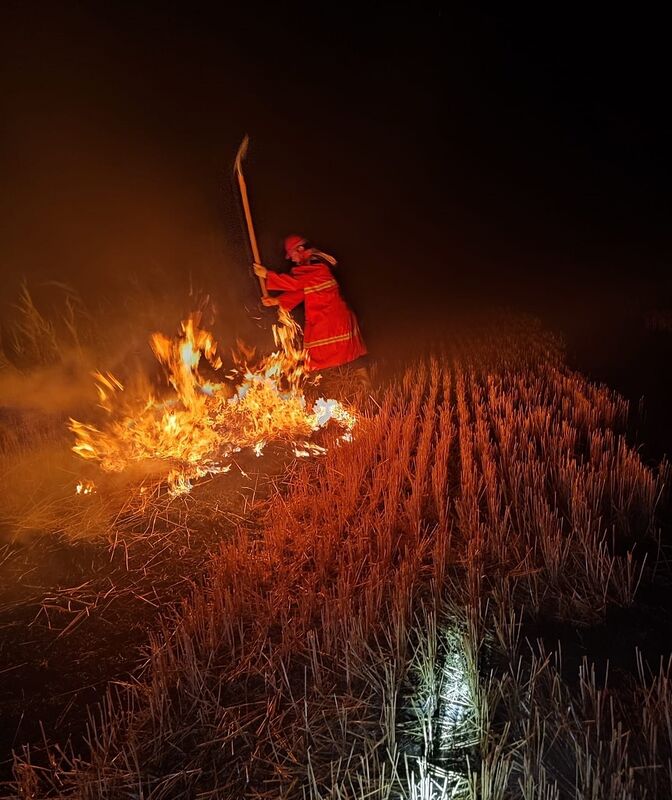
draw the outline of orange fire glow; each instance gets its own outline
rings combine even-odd
[[[98,427],[71,419],[70,428],[77,438],[73,450],[83,458],[98,462],[104,471],[119,472],[137,462],[160,462],[171,494],[182,494],[191,490],[194,479],[229,471],[233,454],[249,447],[259,457],[269,442],[284,441],[291,445],[296,456],[318,455],[324,448],[309,440],[313,432],[333,421],[339,428],[339,440],[348,441],[356,421],[355,414],[333,399],[319,398],[309,409],[304,392],[307,377],[304,367],[305,352],[299,347],[300,329],[289,315],[281,310],[279,324],[272,328],[277,349],[254,367],[241,360],[235,369],[221,381],[206,381],[198,369],[204,357],[216,373],[223,368],[216,343],[210,333],[200,328],[200,315],[194,314],[183,323],[180,335],[172,340],[157,332],[149,339],[153,350],[164,369],[173,392],[170,397],[159,400],[152,395],[142,405],[126,400],[122,383],[110,373],[94,375],[101,406],[109,416],[105,425]]]

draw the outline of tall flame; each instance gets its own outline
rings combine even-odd
[[[104,471],[124,471],[130,464],[146,461],[165,462],[166,479],[171,493],[178,494],[190,491],[193,479],[229,470],[233,453],[249,447],[259,456],[268,442],[281,440],[292,444],[297,455],[307,455],[324,450],[308,440],[313,432],[333,419],[341,430],[341,439],[348,440],[356,420],[355,414],[333,399],[320,399],[308,410],[304,390],[306,382],[305,353],[299,345],[301,329],[288,314],[281,310],[279,324],[272,327],[277,350],[255,366],[248,365],[249,351],[242,350],[242,358],[226,381],[207,381],[198,369],[204,357],[215,371],[222,370],[222,360],[217,354],[217,344],[211,334],[200,327],[200,314],[192,314],[181,326],[181,332],[174,340],[155,332],[149,341],[166,374],[174,395],[161,401],[151,396],[142,405],[126,402],[122,383],[110,373],[94,375],[101,406],[108,414],[108,421],[101,428],[71,419],[70,428],[77,438],[73,450],[83,458],[97,461]]]

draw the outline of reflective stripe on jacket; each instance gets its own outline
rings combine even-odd
[[[267,288],[272,291],[278,290],[282,292],[278,298],[282,307],[288,311],[303,301],[305,306],[304,346],[308,353],[308,370],[315,371],[348,363],[365,354],[367,350],[360,333],[356,317],[341,296],[338,285],[329,267],[321,262],[294,266],[289,274],[268,272],[266,280]]]

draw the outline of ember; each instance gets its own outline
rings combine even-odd
[[[301,331],[289,315],[281,310],[278,325],[272,327],[277,350],[253,367],[241,359],[236,369],[221,382],[206,381],[198,370],[203,356],[215,371],[222,370],[222,360],[217,354],[217,344],[210,333],[200,328],[200,315],[195,314],[182,323],[182,333],[173,340],[157,332],[150,339],[153,351],[165,370],[174,395],[160,400],[151,395],[143,405],[126,400],[122,383],[111,374],[95,373],[101,407],[109,414],[109,422],[100,428],[72,419],[69,426],[77,438],[73,450],[83,458],[97,461],[104,471],[120,472],[131,464],[144,461],[165,462],[165,478],[171,494],[189,493],[195,479],[229,471],[233,454],[249,447],[259,457],[269,442],[284,441],[291,445],[296,456],[322,454],[326,449],[308,440],[313,433],[333,420],[341,430],[339,440],[349,441],[357,417],[335,400],[320,398],[309,409],[304,392],[307,376],[304,367],[304,352],[298,345]]]

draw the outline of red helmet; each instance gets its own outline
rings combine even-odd
[[[300,246],[307,244],[307,240],[303,237],[299,235],[294,234],[286,237],[284,241],[285,252],[288,259],[291,253],[291,252]]]

